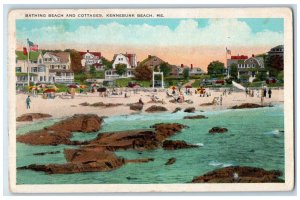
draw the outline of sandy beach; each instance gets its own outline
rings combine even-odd
[[[190,103],[185,102],[181,103],[171,103],[172,97],[167,97],[166,90],[157,92],[148,92],[140,91],[136,93],[132,91],[128,93],[128,97],[124,99],[124,95],[113,95],[109,97],[100,97],[98,93],[77,94],[73,100],[70,96],[59,97],[60,93],[53,99],[43,99],[41,95],[35,97],[31,96],[31,108],[27,110],[25,101],[27,96],[26,94],[20,94],[16,95],[17,101],[17,107],[16,112],[17,117],[26,113],[44,113],[52,115],[55,118],[60,118],[74,115],[75,114],[88,114],[86,113],[96,114],[100,116],[104,116],[127,115],[137,113],[137,111],[130,110],[129,106],[126,104],[137,103],[140,97],[144,103],[144,109],[140,112],[144,112],[147,108],[153,105],[159,105],[167,108],[170,113],[178,107],[184,109],[190,107],[195,107],[196,110],[218,110],[230,108],[230,107],[244,103],[252,103],[261,104],[261,98],[257,96],[254,91],[254,97],[246,96],[245,92],[233,92],[228,95],[223,94],[224,88],[218,91],[210,90],[211,96],[207,97],[200,97],[199,94],[185,95],[184,93],[184,99],[193,101]],[[284,90],[280,89],[273,89],[271,98],[264,98],[264,104],[278,104],[283,103],[284,95]],[[100,107],[86,106],[78,105],[85,102],[90,104],[98,102],[109,103],[118,103],[123,105],[110,107]],[[207,103],[211,103],[215,97],[219,98],[222,94],[222,106],[220,102],[214,105],[201,106],[201,104]],[[152,102],[150,98],[154,95],[159,99],[159,102]],[[160,102],[163,98],[164,104]],[[194,92],[194,89],[190,90]]]

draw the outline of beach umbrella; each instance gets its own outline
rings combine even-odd
[[[190,85],[186,85],[185,88],[192,88],[192,86]]]
[[[140,85],[134,85],[133,88],[140,88]]]
[[[53,89],[47,89],[43,92],[45,93],[49,93],[54,92],[56,91]]]
[[[175,90],[177,88],[174,86],[169,87],[173,90]]]
[[[68,88],[78,88],[78,86],[74,84],[70,84],[69,86],[68,84]]]
[[[41,84],[36,87],[42,88],[46,88],[48,86],[45,84]]]
[[[84,85],[80,85],[79,87],[83,89],[84,89],[88,86]]]
[[[96,90],[99,92],[106,92],[106,88],[100,88]]]

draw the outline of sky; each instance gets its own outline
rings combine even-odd
[[[40,49],[59,49],[74,48],[80,51],[84,51],[88,50],[101,52],[104,57],[111,60],[115,53],[136,53],[138,61],[141,61],[149,55],[155,55],[172,64],[180,65],[181,64],[188,65],[192,64],[205,70],[210,62],[216,60],[225,62],[226,58],[226,47],[231,50],[231,55],[248,55],[264,53],[268,51],[273,47],[282,44],[284,40],[283,34],[284,20],[277,18],[267,18],[209,19],[202,18],[192,19],[168,19],[164,18],[160,19],[150,19],[56,19],[58,20],[29,19],[17,20],[16,27],[17,49],[21,49],[26,43],[27,37],[36,44],[38,44]]]

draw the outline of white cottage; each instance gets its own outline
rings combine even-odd
[[[123,54],[119,53],[121,54],[115,54],[113,60],[112,69],[110,70],[105,71],[105,79],[110,79],[127,78],[132,77],[134,76],[133,71],[137,66],[137,63],[136,54]],[[121,76],[116,73],[116,66],[119,64],[125,64],[127,69],[127,71],[122,75]]]

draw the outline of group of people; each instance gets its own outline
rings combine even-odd
[[[267,94],[269,99],[270,98],[272,97],[272,92],[271,88],[267,89],[268,88],[264,87],[261,90],[261,94],[259,94],[259,90],[257,88],[256,92],[256,96],[259,97],[259,96],[265,98],[267,98]],[[250,90],[249,88],[246,88],[245,93],[246,97],[254,97],[254,90]]]

